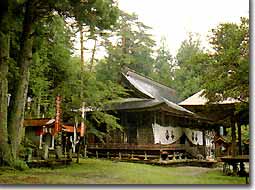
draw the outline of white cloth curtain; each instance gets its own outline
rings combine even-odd
[[[197,131],[192,129],[187,128],[183,128],[184,132],[187,137],[192,143],[198,145],[196,144],[203,145],[203,133],[201,131]]]
[[[167,127],[163,127],[157,124],[152,124],[153,131],[154,137],[154,143],[157,144],[157,143],[164,144],[171,144],[178,140],[183,134],[183,131],[181,127],[173,127],[169,126]]]

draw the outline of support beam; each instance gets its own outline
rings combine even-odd
[[[206,150],[206,142],[205,133],[206,133],[204,129],[202,132],[202,136],[203,140],[202,138],[203,142],[203,154],[205,160],[207,155]]]
[[[51,143],[51,147],[48,149],[54,149],[54,141],[55,139],[53,135],[52,136]]]
[[[43,134],[41,132],[39,139],[40,137],[39,145],[39,149],[42,149],[42,140]]]
[[[144,151],[144,160],[148,160],[147,157],[147,153],[148,152]]]
[[[232,143],[231,150],[231,154],[233,157],[236,156],[236,128],[235,123],[236,125],[235,121],[234,114],[231,118],[231,131]]]
[[[242,139],[241,134],[242,136],[241,131],[241,125],[238,121],[237,126],[238,124],[238,148],[239,152],[238,150],[239,155],[242,155]]]

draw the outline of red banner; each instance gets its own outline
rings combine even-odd
[[[61,126],[60,122],[61,118],[61,108],[60,106],[61,102],[61,98],[62,97],[58,96],[56,98],[56,113],[55,120],[54,131],[54,135],[56,135],[60,130],[61,132]]]

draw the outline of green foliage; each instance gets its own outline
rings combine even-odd
[[[122,131],[122,127],[117,123],[118,118],[117,118],[112,115],[110,115],[104,112],[100,111],[96,111],[92,113],[92,118],[100,125],[101,123],[106,124],[106,128],[108,133],[110,130],[121,129]]]
[[[210,39],[210,42],[215,52],[211,55],[211,59],[210,64],[208,67],[207,75],[204,76],[204,88],[206,89],[205,93],[207,97],[210,101],[219,101],[224,100],[230,97],[239,100],[243,102],[248,102],[249,96],[249,20],[246,18],[241,18],[241,22],[238,24],[230,23],[220,24],[217,28],[212,30],[212,35]]]
[[[241,134],[242,142],[250,141],[250,126],[248,125],[242,125],[241,128]],[[226,130],[227,134],[226,133],[226,138],[228,141],[229,142],[233,141],[232,140],[231,132],[231,128],[227,128]]]
[[[102,140],[105,134],[97,129],[96,126],[102,126],[106,128],[101,131],[108,131],[111,129],[121,128],[117,121],[117,118],[103,111],[106,105],[112,101],[117,100],[126,95],[125,90],[119,85],[110,81],[101,81],[97,79],[94,73],[86,70],[82,72],[80,67],[81,63],[79,58],[72,58],[70,63],[67,69],[68,75],[61,83],[58,87],[58,92],[62,98],[62,105],[64,121],[69,122],[75,122],[75,118],[78,119],[78,122],[82,121],[80,112],[74,111],[80,108],[84,101],[86,108],[91,109],[96,111],[91,113],[87,113],[90,119],[86,120],[86,123],[88,127],[88,133],[92,133]],[[83,98],[81,98],[81,94],[83,94]]]
[[[155,44],[151,37],[153,37],[148,33],[151,28],[145,25],[139,21],[137,15],[133,14],[129,14],[121,12],[119,19],[115,28],[115,33],[109,39],[105,39],[106,49],[108,54],[105,60],[100,61],[96,67],[97,73],[97,77],[103,80],[110,80],[119,82],[120,78],[119,74],[122,68],[126,66],[134,70],[147,76],[149,76],[153,70],[153,60],[152,55],[153,51],[152,48]]]
[[[67,65],[69,64],[71,55],[70,32],[65,26],[64,19],[56,15],[40,22],[40,25],[37,26],[35,32],[39,35],[35,37],[34,44],[33,63],[30,68],[30,76],[28,96],[32,98],[33,102],[32,106],[28,113],[30,117],[41,117],[43,113],[45,117],[54,117],[54,104],[51,103],[54,102],[54,96],[57,94],[56,89],[59,84],[60,84],[63,77],[66,78],[67,76]]]
[[[28,113],[32,116],[36,115],[40,118],[41,107],[44,107],[44,116],[49,117],[53,116],[52,112],[54,104],[52,103],[63,78],[67,77],[67,67],[70,57],[70,37],[66,28],[64,20],[75,20],[81,24],[102,29],[111,28],[115,22],[118,15],[118,11],[117,4],[111,0],[92,0],[86,1],[68,0],[64,1],[60,0],[34,1],[24,0],[18,1],[5,1],[1,2],[1,15],[0,19],[1,25],[1,37],[3,32],[11,36],[10,48],[6,47],[10,51],[5,55],[7,58],[10,53],[10,66],[8,84],[10,88],[6,87],[12,95],[8,113],[8,135],[4,135],[4,139],[9,139],[12,156],[16,160],[17,148],[21,140],[19,131],[22,129],[25,106],[27,99],[27,93],[29,90],[29,96],[32,96],[36,107],[36,113]],[[5,105],[6,110],[4,114],[7,115],[7,105]],[[29,82],[29,74],[32,75]],[[1,61],[3,58],[1,51]],[[0,102],[1,106],[5,103]],[[4,96],[8,95],[6,91]]]
[[[203,51],[200,44],[199,38],[198,38],[191,34],[190,33],[188,39],[183,41],[180,48],[177,53],[176,57],[176,61],[177,67],[174,72],[174,79],[173,86],[177,91],[178,97],[181,99],[185,99],[201,90],[201,87],[203,83],[202,76],[206,74],[206,67],[208,60],[208,55],[205,53]]]
[[[15,169],[22,171],[24,171],[28,169],[29,169],[29,168],[26,163],[22,160],[15,160],[12,165]]]
[[[151,75],[152,78],[157,81],[170,87],[173,86],[174,73],[173,73],[176,66],[174,62],[173,63],[173,58],[168,49],[166,42],[166,38],[162,38],[161,41],[159,49],[157,49],[153,72]]]

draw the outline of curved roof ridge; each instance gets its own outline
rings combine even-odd
[[[136,71],[127,67],[125,67],[121,73],[124,74],[128,72],[132,72],[133,73],[139,77],[144,78],[144,79],[149,81],[153,83],[162,87],[167,88],[170,90],[175,92],[176,91],[172,88],[168,86],[167,86],[164,84],[160,82],[156,81],[153,79],[140,73],[139,73]]]
[[[165,98],[168,100],[177,103],[176,92],[173,88],[168,87],[141,75],[129,69],[126,69],[124,73],[123,71],[122,74],[127,81],[131,84],[131,86],[143,94],[147,95],[146,96],[146,97],[153,98],[160,100],[164,100],[162,99]]]

